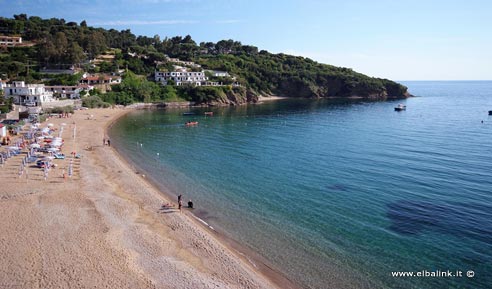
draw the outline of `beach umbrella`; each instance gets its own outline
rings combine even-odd
[[[17,146],[11,146],[7,148],[10,150],[17,150],[21,149]]]
[[[48,127],[52,127],[55,125],[52,123],[48,123],[47,125]]]
[[[47,151],[50,152],[56,152],[60,150],[57,148],[48,148]]]
[[[35,143],[33,144],[32,145],[31,143],[30,148],[40,148],[41,146],[39,144]]]

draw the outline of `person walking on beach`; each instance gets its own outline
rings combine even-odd
[[[110,139],[108,137],[107,141],[107,145],[110,146]]]
[[[180,193],[178,196],[178,203],[182,200],[182,196]]]
[[[182,205],[182,201],[180,199],[178,202],[178,208],[181,212]]]

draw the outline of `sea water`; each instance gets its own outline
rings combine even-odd
[[[170,195],[183,194],[185,203],[191,198],[196,206],[192,212],[222,233],[263,256],[271,266],[306,288],[491,288],[492,278],[492,119],[486,113],[492,109],[492,82],[485,81],[453,82],[403,82],[416,97],[400,101],[326,100],[288,99],[258,105],[218,108],[194,108],[182,110],[133,111],[112,126],[110,135],[118,150],[132,162],[136,170],[142,170]],[[398,272],[409,272],[425,276],[411,277],[397,277]],[[401,102],[408,107],[406,111],[396,112],[393,108]],[[197,126],[185,127],[186,121],[199,121]],[[205,111],[213,111],[213,117],[203,115]],[[182,115],[188,111],[195,115]]]

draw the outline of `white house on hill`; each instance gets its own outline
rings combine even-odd
[[[211,74],[215,77],[230,77],[229,73],[225,71],[210,71]]]
[[[86,93],[95,87],[88,85],[68,86],[58,85],[56,86],[46,86],[45,89],[52,92],[54,97],[57,97],[71,99],[79,99]]]
[[[0,35],[0,46],[14,46],[22,44],[22,37],[18,36],[6,36]]]
[[[5,98],[14,98],[14,103],[19,105],[38,106],[43,104],[43,103],[55,101],[53,97],[53,93],[46,90],[44,84],[27,84],[23,81],[15,81],[11,84],[9,84],[4,88]]]
[[[80,80],[80,84],[94,85],[103,84],[109,84],[109,85],[121,83],[122,79],[120,76],[106,75],[84,75],[82,79]]]
[[[207,77],[203,71],[199,72],[189,72],[184,69],[180,69],[176,71],[167,72],[155,71],[155,81],[167,85],[168,80],[173,80],[177,86],[188,84],[197,86],[201,86],[203,82],[207,81]]]

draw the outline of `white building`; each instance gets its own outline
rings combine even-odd
[[[94,85],[103,84],[108,84],[110,85],[115,84],[119,84],[123,81],[122,80],[121,76],[107,75],[90,75],[84,74],[82,79],[80,80],[80,84]]]
[[[1,79],[0,80],[0,90],[5,90],[6,85],[7,87],[7,82]]]
[[[2,138],[7,136],[7,132],[6,127],[5,125],[0,123],[0,137]]]
[[[224,71],[210,71],[213,76],[216,77],[228,77],[230,76],[228,72]]]
[[[203,71],[199,72],[189,72],[184,69],[178,69],[180,70],[170,72],[166,72],[156,71],[155,74],[155,81],[167,85],[168,80],[173,80],[177,86],[188,84],[190,85],[201,86],[203,82],[207,81],[207,77]]]
[[[53,93],[50,91],[46,91],[44,84],[27,84],[23,81],[15,81],[11,84],[9,84],[4,88],[5,98],[13,98],[15,104],[22,105],[38,106],[43,103],[55,101],[53,97]]]
[[[22,44],[22,38],[18,36],[0,36],[0,46],[14,46]]]
[[[46,86],[45,89],[52,92],[54,97],[64,98],[71,99],[79,99],[81,95],[82,88],[78,86]]]

